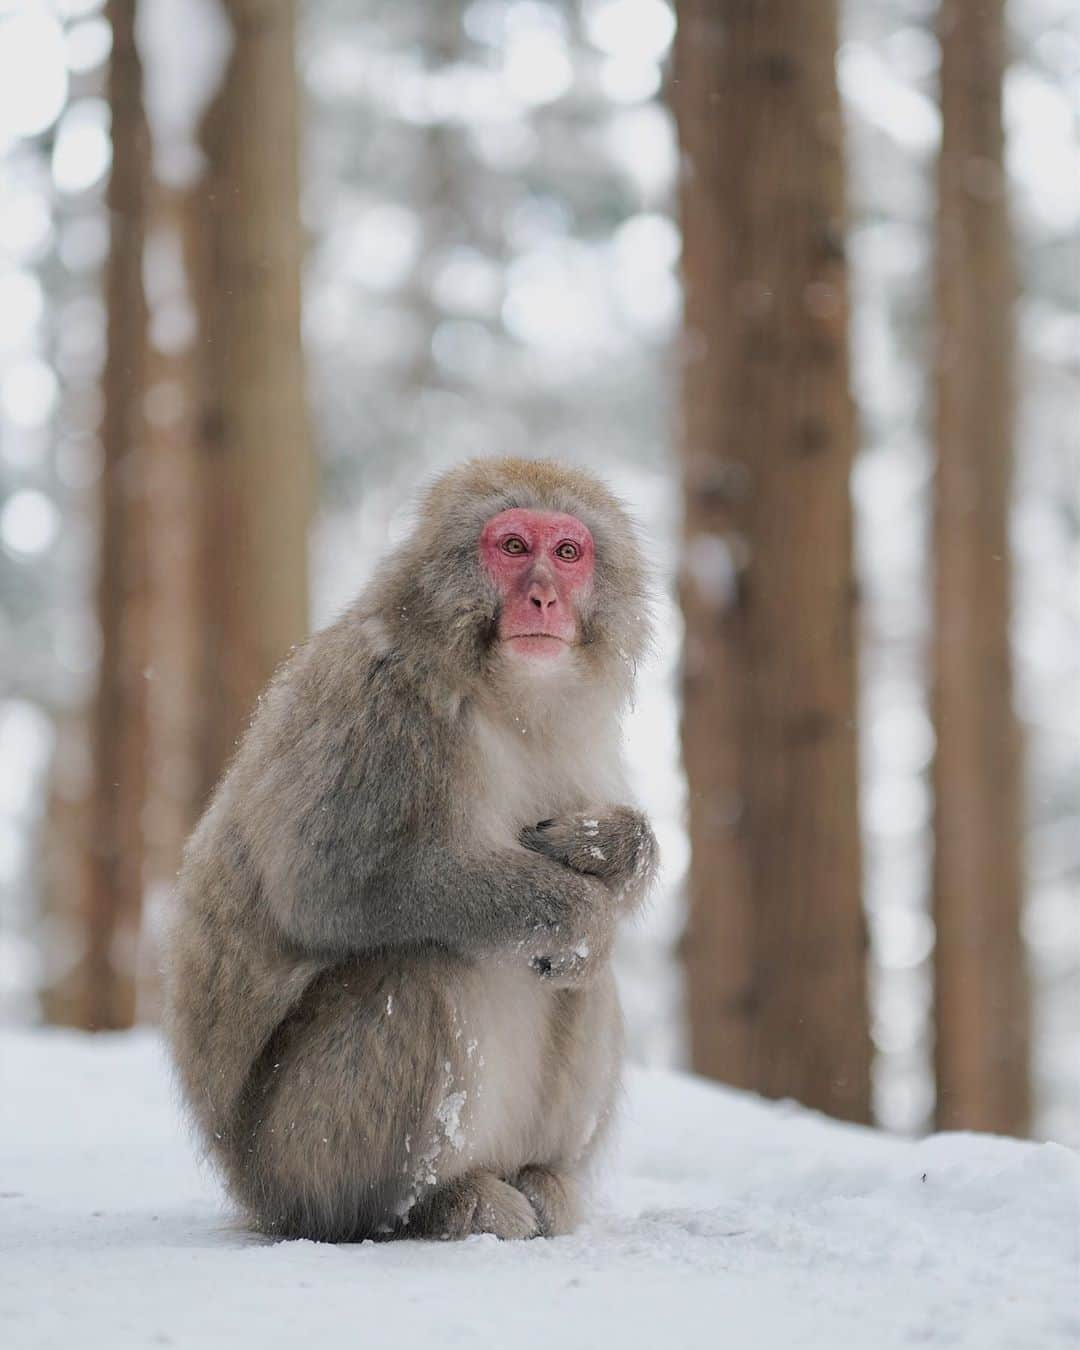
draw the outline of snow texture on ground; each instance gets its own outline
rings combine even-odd
[[[343,1247],[255,1239],[230,1223],[214,1178],[197,1163],[177,1107],[160,1043],[150,1032],[89,1039],[76,1033],[37,1031],[0,1035],[0,1343],[13,1350],[43,1347],[260,1347],[335,1344],[377,1347],[696,1347],[858,1350],[919,1346],[1064,1350],[1080,1339],[1080,1158],[1065,1147],[962,1134],[908,1142],[668,1073],[633,1071],[628,1079],[619,1154],[602,1178],[594,1218],[574,1237],[510,1245],[482,1236],[457,1244],[411,1242]]]

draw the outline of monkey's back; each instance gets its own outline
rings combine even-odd
[[[300,959],[284,950],[276,934],[254,919],[259,905],[259,878],[219,795],[189,843],[177,887],[165,965],[165,1025],[184,1094],[209,1152],[226,1165],[246,1128],[247,1095],[257,1074],[258,1061],[273,1032],[296,1006],[325,963],[312,959]]]
[[[340,621],[294,652],[266,691],[228,769],[187,844],[174,895],[165,952],[165,1025],[182,1089],[208,1151],[228,1170],[250,1126],[251,1098],[270,1039],[329,962],[289,943],[271,916],[266,880],[281,864],[269,855],[276,846],[291,847],[285,836],[299,814],[297,803],[307,788],[303,781],[304,744],[317,745],[319,722],[326,720],[314,691],[327,668],[338,672],[337,684],[355,677],[344,656],[360,671],[368,658],[362,643],[343,641],[346,624]]]

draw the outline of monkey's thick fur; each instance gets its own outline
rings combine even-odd
[[[551,464],[483,459],[447,473],[426,495],[416,530],[344,616],[295,652],[274,678],[185,853],[167,952],[167,1028],[183,1090],[202,1137],[248,1221],[266,1233],[335,1241],[399,1235],[524,1237],[568,1231],[578,1218],[577,1185],[613,1105],[620,1057],[620,1018],[609,962],[615,916],[640,904],[653,876],[656,845],[646,819],[626,802],[619,721],[647,635],[645,582],[633,528],[613,496],[594,478]],[[579,619],[580,643],[554,673],[523,677],[501,658],[494,636],[499,594],[478,560],[477,539],[485,520],[511,506],[575,514],[593,532],[597,568]]]

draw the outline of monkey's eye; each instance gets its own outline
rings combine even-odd
[[[555,550],[555,555],[564,561],[576,561],[580,556],[580,550],[578,546],[571,541],[567,540],[559,544]]]
[[[515,555],[519,555],[523,554],[528,550],[525,543],[519,536],[509,536],[501,545],[503,551],[508,554]]]

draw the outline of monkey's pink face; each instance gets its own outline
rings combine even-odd
[[[594,547],[591,533],[583,523],[569,514],[516,508],[498,513],[487,521],[480,535],[480,559],[497,587],[501,602],[496,636],[505,649],[528,660],[549,660],[559,657],[579,640],[579,607],[594,573]]]

